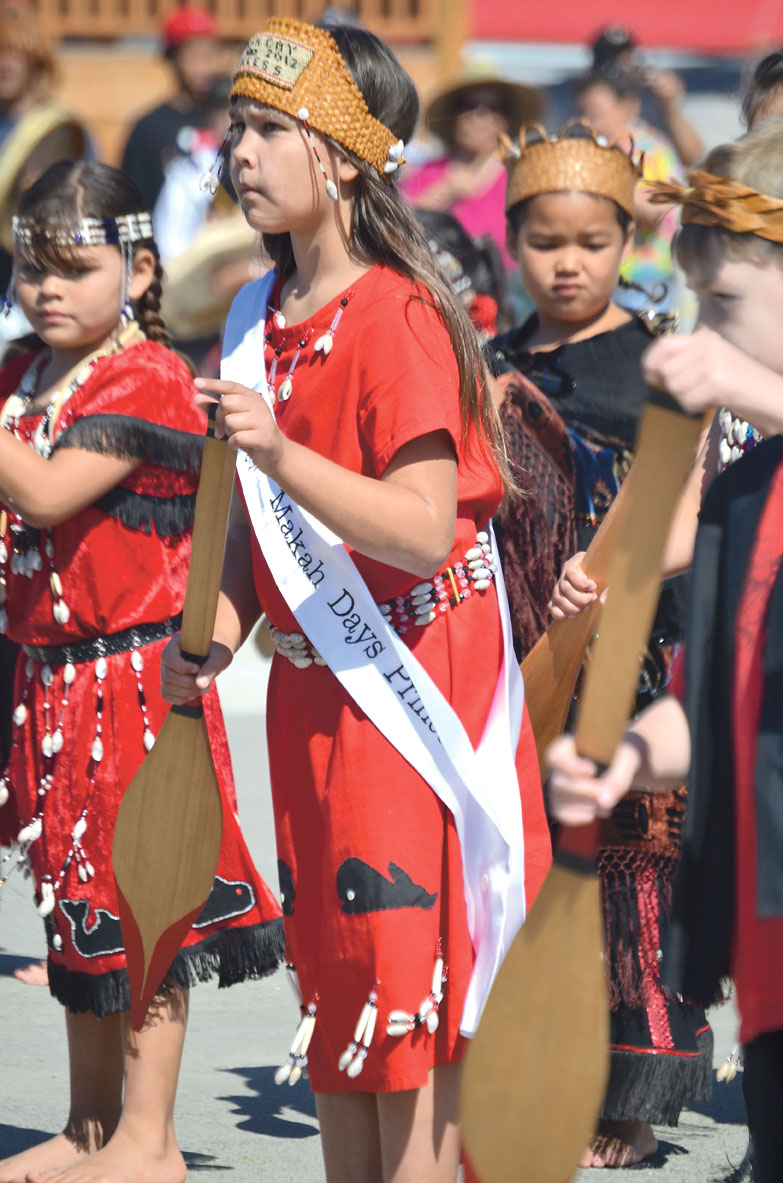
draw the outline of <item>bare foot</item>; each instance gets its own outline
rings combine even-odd
[[[27,1173],[26,1183],[185,1183],[188,1168],[172,1134],[166,1145],[154,1153],[128,1130],[118,1129],[103,1149],[63,1169],[47,1170]]]
[[[609,1168],[623,1167],[638,1163],[655,1154],[658,1146],[651,1127],[648,1123],[637,1121],[628,1122],[602,1121],[592,1142],[583,1153],[578,1164],[582,1167]]]
[[[81,1159],[86,1159],[91,1150],[97,1148],[93,1145],[84,1144],[82,1139],[73,1139],[69,1133],[63,1133],[22,1153],[0,1161],[0,1183],[24,1183],[27,1176],[32,1172],[50,1171],[55,1168],[70,1165]]]
[[[588,1168],[592,1166],[594,1153],[594,1144],[592,1141],[582,1152],[580,1156],[578,1166],[581,1168]]]
[[[49,982],[47,965],[46,961],[38,961],[19,968],[14,971],[13,975],[15,979],[27,985],[42,986],[47,986]]]

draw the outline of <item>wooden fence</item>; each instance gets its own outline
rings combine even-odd
[[[159,37],[162,23],[176,6],[175,0],[30,0],[30,6],[36,13],[43,30],[57,40],[72,39],[95,41],[139,37]],[[431,43],[438,40],[444,7],[443,0],[356,0],[355,9],[363,25],[390,41]],[[221,39],[242,42],[272,16],[289,16],[310,21],[317,20],[325,8],[324,0],[200,0],[200,4],[214,14]]]

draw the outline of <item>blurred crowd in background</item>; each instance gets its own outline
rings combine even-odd
[[[671,253],[678,222],[675,206],[652,202],[645,182],[683,180],[712,147],[783,111],[783,49],[774,44],[748,58],[679,58],[639,43],[632,28],[616,24],[598,28],[584,47],[467,42],[461,67],[424,91],[424,119],[416,140],[407,145],[400,188],[417,212],[436,259],[467,308],[482,345],[520,325],[523,342],[534,305],[524,285],[506,215],[506,156],[518,154],[531,136],[560,135],[574,121],[583,125],[582,134],[632,153],[642,179],[620,222],[627,252],[612,301],[627,311],[644,313],[656,327],[639,332],[640,317],[625,318],[640,339],[619,358],[586,363],[579,375],[585,405],[606,427],[605,438],[591,444],[597,487],[619,489],[598,470],[625,475],[632,451],[635,419],[624,438],[617,406],[603,413],[611,373],[624,397],[637,392],[641,409],[639,350],[648,346],[647,333],[668,331],[677,315],[681,329],[692,326],[696,310]],[[223,167],[229,124],[228,100],[233,52],[211,11],[185,4],[171,11],[160,29],[159,51],[165,66],[167,93],[154,95],[138,85],[132,113],[119,130],[115,152],[107,148],[104,117],[110,83],[97,98],[93,119],[72,111],[57,73],[70,47],[50,46],[30,8],[0,3],[0,291],[8,297],[12,278],[11,218],[20,193],[61,157],[99,159],[122,166],[136,183],[153,220],[154,234],[166,274],[161,312],[175,343],[202,376],[218,375],[221,331],[232,299],[241,286],[267,268]],[[532,372],[543,402],[556,399],[577,388],[560,355]],[[0,319],[0,356],[26,339],[30,329],[20,308],[7,300],[6,316]],[[357,21],[350,5],[339,4],[323,9],[324,22]],[[10,717],[10,678],[0,679],[0,716]],[[574,423],[568,423],[576,456],[588,455]],[[617,1124],[645,1125],[652,1117],[613,1117]],[[617,274],[614,268],[601,299],[608,305]],[[108,43],[94,51],[109,59],[116,50]],[[634,1145],[635,1162],[654,1151]],[[606,1166],[612,1159],[589,1160],[582,1165]],[[0,664],[12,660],[0,641]],[[591,502],[591,530],[599,519]]]
[[[515,265],[506,248],[504,206],[505,171],[498,147],[499,134],[515,139],[524,125],[536,121],[555,134],[572,118],[584,119],[598,136],[643,153],[645,179],[682,179],[711,146],[783,107],[783,49],[754,58],[684,58],[672,69],[672,56],[639,44],[631,29],[619,24],[601,28],[579,54],[564,45],[560,67],[555,46],[467,44],[460,72],[425,93],[425,121],[416,142],[408,146],[402,188],[410,200],[424,215],[443,262],[464,272],[464,293],[479,331],[489,336],[520,320],[531,310]],[[120,129],[121,152],[107,162],[122,165],[136,181],[154,218],[155,234],[168,275],[164,313],[176,339],[203,373],[215,372],[217,336],[234,293],[261,265],[248,260],[252,240],[224,172],[217,184],[222,146],[228,126],[227,93],[231,56],[214,17],[206,9],[182,6],[170,13],[160,32],[160,50],[168,71],[169,94]],[[10,277],[10,216],[21,188],[59,156],[105,156],[90,120],[77,119],[58,100],[57,50],[47,44],[30,9],[16,3],[0,8],[0,284],[5,291]],[[663,313],[676,305],[685,326],[694,311],[672,263],[670,245],[677,223],[673,210],[652,205],[639,185],[634,252],[624,266],[618,300],[632,311],[652,306]],[[323,21],[357,21],[349,3],[325,7]],[[0,328],[4,342],[25,334],[16,310]]]

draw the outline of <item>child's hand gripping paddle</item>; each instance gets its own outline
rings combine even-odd
[[[462,1091],[463,1138],[469,1158],[483,1183],[517,1183],[521,1175],[538,1183],[566,1183],[594,1132],[604,1094],[608,1070],[608,1017],[599,888],[593,863],[598,829],[596,824],[564,831],[554,864],[530,914],[501,967],[465,1062]],[[580,710],[577,749],[601,765],[608,765],[621,738],[631,712],[642,656],[650,633],[659,589],[661,564],[670,519],[692,463],[701,428],[701,417],[691,418],[666,394],[653,392],[641,424],[632,487],[621,517],[618,540],[609,570],[609,598],[601,620]]]
[[[535,740],[542,780],[546,774],[544,755],[550,744],[563,732],[586,651],[595,631],[602,607],[600,595],[607,588],[610,561],[617,539],[623,506],[629,497],[632,467],[585,553],[582,567],[586,574],[595,582],[598,598],[576,616],[554,621],[521,663],[525,689],[525,700]]]
[[[123,796],[114,832],[113,859],[130,985],[132,1027],[140,1030],[152,998],[159,989],[188,932],[206,902],[213,885],[222,836],[222,813],[217,781],[200,699],[188,704],[170,708],[153,747]],[[183,614],[181,641],[182,653],[200,664],[206,659],[211,643],[222,569],[225,534],[237,455],[214,436],[214,411],[211,407],[195,510],[191,558]]]

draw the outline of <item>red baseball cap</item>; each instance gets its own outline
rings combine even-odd
[[[184,6],[174,11],[165,22],[163,28],[163,34],[166,51],[170,51],[177,48],[187,41],[200,38],[215,38],[217,31],[216,23],[212,14],[203,9]]]

